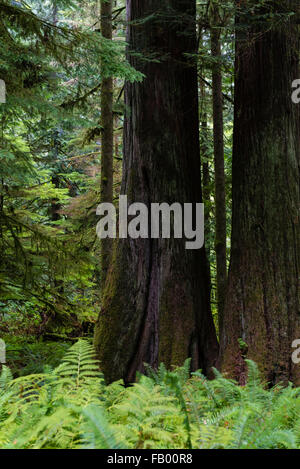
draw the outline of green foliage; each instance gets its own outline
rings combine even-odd
[[[7,90],[6,103],[0,105],[0,299],[0,313],[5,319],[1,324],[1,332],[19,333],[19,329],[27,334],[62,333],[80,335],[82,323],[93,323],[100,308],[97,287],[99,283],[98,275],[99,255],[97,249],[95,209],[99,200],[99,174],[94,170],[100,167],[99,148],[100,90],[103,77],[113,76],[118,88],[122,89],[125,78],[130,81],[141,80],[143,76],[130,66],[125,56],[124,26],[118,27],[113,41],[105,40],[96,28],[94,8],[97,4],[78,0],[17,1],[0,0],[1,27],[0,79],[5,81]],[[121,92],[115,106],[122,116]],[[121,91],[116,88],[116,97]]]
[[[73,448],[106,449],[129,448],[154,449],[215,448],[261,449],[300,448],[300,390],[291,386],[284,388],[277,386],[269,391],[261,381],[257,367],[253,362],[248,361],[248,378],[246,386],[242,387],[224,377],[216,371],[216,378],[209,382],[199,371],[189,375],[189,360],[183,367],[168,371],[162,364],[158,371],[148,370],[149,376],[140,376],[138,382],[127,388],[120,382],[105,386],[91,344],[81,340],[72,346],[56,369],[21,377],[14,379],[8,367],[3,366],[0,378],[0,448]]]
[[[69,377],[76,380],[76,386],[79,387],[84,385],[84,380],[92,378],[100,378],[99,366],[96,361],[94,357],[94,350],[92,346],[86,341],[80,340],[67,352],[61,365],[57,368],[56,373],[64,377]]]
[[[31,374],[42,373],[49,367],[52,369],[58,366],[66,352],[70,346],[70,343],[66,343],[62,341],[57,342],[37,340],[34,336],[23,337],[18,335],[6,334],[1,334],[1,338],[6,342],[6,357],[7,363],[14,377],[27,375]]]

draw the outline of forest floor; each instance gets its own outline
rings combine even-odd
[[[253,362],[248,361],[248,384],[242,387],[233,381],[224,378],[216,370],[216,379],[208,381],[200,371],[189,374],[189,360],[180,368],[169,371],[161,364],[157,372],[149,369],[146,376],[138,376],[137,382],[132,387],[125,387],[121,381],[106,385],[99,369],[90,340],[80,340],[72,345],[68,342],[47,342],[7,335],[7,366],[2,366],[0,378],[0,448],[34,449],[83,448],[113,449],[118,448],[137,449],[219,449],[300,448],[300,388],[276,386],[270,390],[261,380],[258,369]]]

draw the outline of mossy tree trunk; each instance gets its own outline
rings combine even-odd
[[[186,54],[196,52],[195,13],[195,2],[188,0],[127,0],[129,48],[136,54],[129,55],[130,63],[147,76],[142,83],[127,83],[125,92],[126,110],[122,193],[128,195],[128,202],[144,202],[148,207],[152,203],[201,202],[201,187],[198,115],[197,76],[196,66]],[[204,249],[193,251],[185,249],[185,240],[175,239],[120,239],[116,244],[103,298],[103,305],[95,331],[95,344],[102,368],[108,382],[122,377],[127,382],[133,382],[137,371],[144,371],[144,361],[155,368],[162,361],[168,366],[182,364],[186,358],[192,357],[192,368],[202,368],[205,372],[214,364],[218,348],[215,331],[210,310],[208,276]],[[153,61],[142,59],[136,53],[149,54],[161,60]]]
[[[245,382],[245,367],[243,358],[247,357],[256,361],[270,383],[292,380],[300,385],[300,367],[292,364],[292,340],[300,338],[299,286],[299,208],[300,204],[299,189],[299,107],[291,101],[292,81],[299,76],[299,30],[293,23],[293,18],[278,21],[272,25],[245,25],[249,20],[249,15],[241,13],[237,25],[235,108],[233,159],[233,216],[231,260],[228,291],[224,317],[225,327],[221,342],[221,354],[222,368],[241,381]],[[294,1],[276,2],[277,9],[291,11],[298,2]]]
[[[101,85],[101,125],[102,129],[101,134],[102,135],[101,142],[101,202],[113,202],[113,149],[114,145],[113,132],[114,123],[113,114],[113,78],[105,76],[102,68]],[[112,40],[112,0],[100,0],[101,15],[100,28],[102,36],[106,39]],[[109,265],[112,248],[112,240],[108,238],[101,240],[101,290],[103,290]]]

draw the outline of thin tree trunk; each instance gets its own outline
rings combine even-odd
[[[215,12],[211,32],[211,53],[214,60],[212,72],[213,119],[214,133],[214,156],[215,178],[215,244],[217,272],[217,296],[218,304],[219,332],[221,333],[223,325],[223,319],[225,299],[227,283],[226,248],[226,202],[225,181],[224,158],[224,139],[223,134],[224,130],[223,121],[223,106],[222,83],[221,56],[220,30],[217,25],[218,23],[218,16]]]
[[[101,202],[113,202],[113,114],[113,77],[105,77],[105,71],[102,67],[101,80],[102,80],[101,89],[101,125],[102,129],[101,150]],[[101,20],[100,29],[103,37],[110,40],[112,39],[112,0],[101,0]],[[109,265],[112,248],[112,240],[108,238],[101,240],[101,289],[103,289],[106,278]]]
[[[192,65],[186,54],[196,52],[195,13],[195,3],[188,0],[126,0],[129,25],[127,39],[132,51],[143,54],[147,51],[161,58],[159,62],[140,59],[136,54],[129,56],[131,64],[147,76],[142,83],[127,83],[125,95],[126,112],[122,193],[128,195],[128,202],[143,202],[150,208],[150,203],[201,202],[201,190],[197,80],[196,65]],[[137,371],[143,372],[145,362],[156,368],[161,361],[168,367],[182,364],[186,358],[192,357],[192,368],[202,368],[205,373],[214,364],[218,347],[210,307],[205,249],[195,251],[185,250],[185,239],[120,239],[116,244],[104,294],[103,306],[95,331],[95,345],[106,379],[110,381],[121,378],[128,382],[133,382]]]
[[[233,216],[231,261],[221,349],[223,369],[244,384],[245,380],[244,357],[249,358],[257,362],[265,377],[272,384],[281,381],[287,383],[289,379],[300,385],[300,367],[292,363],[292,342],[300,337],[299,284],[299,208],[300,204],[299,185],[299,106],[293,104],[290,93],[292,81],[299,76],[299,34],[292,17],[271,27],[269,22],[258,27],[245,25],[250,19],[246,13],[238,18],[237,28],[234,143],[233,150]],[[278,14],[281,8],[290,11],[297,5],[298,1],[284,1],[276,6]]]
[[[51,219],[54,223],[61,219],[60,211],[62,207],[58,199],[51,199],[50,215]],[[54,128],[53,135],[53,165],[57,164],[58,157],[59,153],[59,135],[58,131]],[[64,290],[64,284],[62,280],[57,280],[55,276],[55,270],[54,272],[54,281],[53,281],[55,289],[59,294],[63,294]],[[60,176],[57,174],[53,174],[51,180],[51,181],[55,188],[59,189],[61,185]]]
[[[211,219],[210,215],[211,209],[211,184],[209,164],[209,157],[210,159],[208,144],[208,121],[206,95],[206,86],[202,78],[204,75],[204,67],[201,67],[200,72],[199,86],[200,90],[200,100],[201,104],[200,111],[200,159],[202,167],[203,191],[203,201],[205,205],[205,245],[207,260],[207,266],[210,289],[211,293],[211,268],[210,264],[211,244]],[[202,35],[202,31],[200,31],[199,44],[201,52],[203,45]]]

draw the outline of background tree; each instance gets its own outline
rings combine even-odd
[[[101,202],[113,202],[113,162],[114,148],[113,133],[114,127],[113,104],[113,76],[105,76],[105,64],[101,70],[101,159]],[[112,40],[112,12],[113,0],[100,0],[101,15],[100,30],[102,35],[105,39]],[[107,274],[112,247],[112,240],[108,238],[101,240],[101,285],[104,286],[105,281]]]
[[[225,180],[224,157],[224,136],[223,113],[222,69],[221,32],[222,24],[219,7],[216,2],[212,2],[211,13],[211,52],[213,60],[212,69],[212,88],[213,106],[214,150],[215,188],[215,248],[216,252],[217,284],[218,314],[219,331],[222,332],[225,299],[227,282],[226,241],[227,237],[226,224],[226,203]]]

